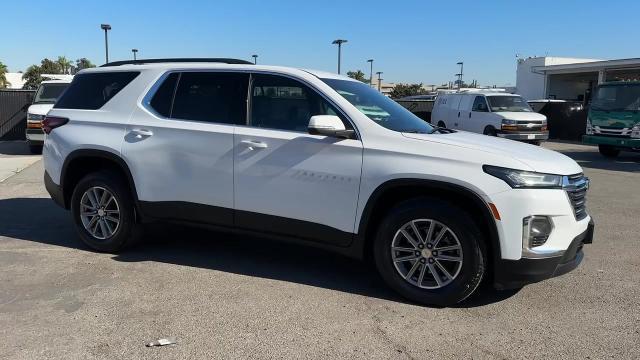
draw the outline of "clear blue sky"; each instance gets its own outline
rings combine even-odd
[[[13,71],[20,71],[46,57],[53,58],[63,55],[71,59],[86,57],[98,65],[104,62],[103,34],[99,27],[100,23],[110,23],[114,29],[110,32],[110,60],[130,59],[130,48],[140,48],[139,57],[235,57],[247,59],[256,52],[261,63],[336,71],[336,47],[330,44],[334,38],[349,39],[343,48],[343,71],[361,69],[368,75],[367,58],[375,58],[374,71],[383,71],[385,82],[406,82],[441,83],[453,80],[458,68],[456,62],[463,60],[465,64],[465,80],[477,79],[481,84],[515,84],[515,53],[525,56],[543,55],[610,59],[640,57],[639,1],[556,0],[552,1],[465,1],[385,1],[311,0],[283,1],[238,0],[232,1],[124,1],[33,0],[3,2],[0,26],[0,59]]]

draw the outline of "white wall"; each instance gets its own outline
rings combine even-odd
[[[572,64],[599,61],[594,59],[567,58],[563,57],[534,57],[532,58],[523,59],[517,64],[516,85],[516,93],[522,96],[527,100],[535,100],[547,98],[547,82],[543,74],[534,73],[535,68],[544,66],[555,65]]]
[[[22,73],[5,73],[7,81],[9,81],[11,85],[7,88],[14,89],[21,89],[24,83],[22,79]]]

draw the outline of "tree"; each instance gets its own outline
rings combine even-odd
[[[406,84],[400,83],[396,84],[390,93],[391,98],[395,99],[404,97],[409,96],[425,94],[427,92],[423,88],[423,83],[415,84]]]
[[[6,77],[6,73],[8,72],[8,69],[6,65],[1,62],[0,63],[0,88],[6,88],[10,86],[11,85],[8,81]]]
[[[72,65],[71,61],[70,61],[64,56],[59,56],[56,62],[60,68],[62,72],[62,74],[69,74],[71,73]]]
[[[347,74],[348,77],[355,79],[364,83],[369,83],[369,79],[367,79],[365,73],[360,70],[355,70],[357,71],[348,71]]]
[[[42,74],[62,74],[62,68],[59,63],[46,58],[41,61],[40,66],[36,65],[29,66],[21,78],[26,81],[22,89],[37,89],[39,85],[43,80]]]
[[[74,74],[81,70],[89,68],[94,68],[95,66],[91,61],[86,58],[81,58],[76,60],[76,64],[74,68],[73,66],[72,73]]]

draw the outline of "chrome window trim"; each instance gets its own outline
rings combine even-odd
[[[142,99],[140,105],[146,110],[158,119],[178,121],[190,121],[209,124],[222,125],[243,126],[258,129],[264,129],[268,130],[290,132],[309,135],[308,132],[251,126],[248,122],[250,113],[249,108],[246,114],[245,124],[243,125],[222,123],[165,117],[157,113],[150,104],[153,97],[166,78],[173,73],[200,72],[217,72],[248,73],[250,76],[247,94],[247,106],[250,107],[249,100],[251,89],[252,74],[265,74],[285,77],[300,82],[314,91],[335,108],[351,125],[355,133],[355,139],[350,140],[360,140],[361,138],[359,131],[355,123],[347,113],[328,96],[314,85],[304,79],[291,75],[268,70],[242,69],[193,69],[168,69],[158,77]]]

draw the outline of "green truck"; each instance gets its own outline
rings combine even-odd
[[[588,112],[586,133],[583,137],[583,143],[598,145],[600,153],[606,157],[616,157],[621,150],[640,151],[640,82],[627,82],[610,82],[599,85],[594,93]]]

